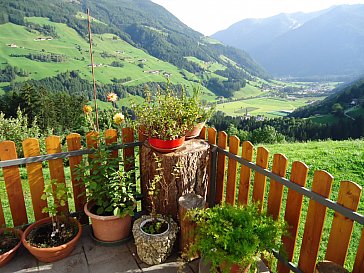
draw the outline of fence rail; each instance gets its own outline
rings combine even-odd
[[[247,204],[251,202],[260,202],[260,208],[264,210],[264,203],[269,214],[276,219],[284,217],[289,226],[289,236],[283,236],[282,240],[286,253],[286,259],[282,259],[282,255],[275,251],[275,255],[280,261],[277,267],[277,272],[284,273],[289,271],[310,273],[314,271],[320,246],[327,208],[335,211],[328,239],[325,258],[343,266],[347,255],[353,229],[354,221],[364,226],[364,216],[357,212],[361,193],[361,187],[350,181],[341,181],[337,202],[330,199],[331,187],[333,177],[327,172],[319,170],[315,171],[311,189],[305,188],[309,169],[303,162],[297,161],[292,163],[290,178],[285,178],[289,160],[282,154],[274,154],[273,159],[272,170],[268,170],[269,152],[263,147],[258,147],[255,164],[253,160],[255,147],[249,142],[240,143],[238,138],[234,136],[229,136],[224,132],[217,133],[214,128],[204,128],[199,136],[205,140],[211,145],[210,168],[210,181],[207,198],[210,205],[225,202],[232,204]],[[28,220],[19,168],[20,165],[26,165],[29,186],[35,220],[47,217],[41,210],[48,204],[41,198],[45,181],[43,171],[42,162],[48,161],[51,179],[57,179],[59,183],[66,183],[64,168],[64,159],[68,157],[76,211],[82,211],[86,199],[77,197],[85,190],[74,179],[75,166],[80,163],[84,155],[92,156],[92,148],[97,144],[94,137],[96,133],[89,133],[86,137],[86,147],[82,147],[81,135],[71,134],[66,137],[67,152],[62,152],[60,138],[52,135],[46,139],[47,155],[41,155],[38,140],[30,139],[24,140],[23,144],[24,158],[18,159],[14,142],[8,141],[0,142],[0,168],[2,168],[8,200],[14,226],[27,224]],[[122,144],[117,144],[118,136],[116,130],[109,130],[105,132],[108,142],[115,151],[113,155],[118,156],[118,149],[122,150],[125,160],[125,169],[133,169],[140,159],[136,158],[134,148],[141,145],[146,137],[139,132],[139,141],[134,140],[134,133],[132,129],[124,128],[121,135]],[[302,242],[299,252],[298,264],[292,263],[297,247],[298,231],[300,227],[303,201],[304,197],[309,198],[307,214],[305,221]],[[357,251],[353,269],[353,273],[364,272],[364,228],[362,234]],[[5,219],[1,199],[0,202],[0,226],[5,225]],[[284,187],[288,189],[285,194]],[[267,186],[269,182],[269,191]]]

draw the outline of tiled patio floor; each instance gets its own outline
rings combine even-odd
[[[22,246],[18,251],[14,259],[5,266],[0,269],[1,273],[27,272],[58,273],[120,273],[143,272],[173,273],[175,272],[198,273],[198,260],[187,264],[177,261],[178,255],[174,254],[164,263],[160,265],[149,266],[141,262],[137,256],[135,246],[132,240],[129,242],[119,246],[108,247],[97,245],[90,236],[90,228],[85,226],[83,234],[77,246],[70,256],[60,261],[49,264],[39,262]],[[178,271],[182,266],[182,270]]]

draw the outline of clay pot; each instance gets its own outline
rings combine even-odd
[[[201,122],[201,123],[196,124],[190,131],[186,132],[185,137],[187,139],[191,139],[199,136],[202,129],[205,125],[205,122]]]
[[[132,219],[130,215],[127,215],[121,218],[117,216],[101,216],[94,214],[90,211],[95,204],[95,203],[91,202],[87,202],[84,207],[84,211],[86,215],[90,217],[93,231],[95,238],[101,241],[108,242],[114,242],[119,241],[126,238],[130,236],[131,230],[131,225]]]
[[[137,249],[137,253],[141,261],[149,265],[154,265],[162,263],[167,259],[170,254],[171,254],[178,230],[177,224],[171,219],[164,218],[158,217],[159,220],[166,221],[168,224],[168,229],[164,232],[160,234],[149,234],[143,231],[142,226],[149,221],[153,221],[150,215],[145,216],[145,215],[135,221],[133,227],[133,235],[135,240],[135,244]]]
[[[157,151],[160,152],[164,153],[171,152],[179,148],[184,144],[185,139],[184,135],[183,137],[177,139],[171,140],[163,140],[156,138],[149,138],[148,141],[151,147]]]
[[[19,241],[17,245],[15,246],[10,250],[0,255],[0,267],[4,266],[6,264],[13,258],[16,253],[17,249],[20,247],[21,243],[21,238],[23,233],[21,230],[9,228],[1,228],[0,231],[0,235],[4,233],[5,230],[16,234],[19,239]]]
[[[47,217],[36,222],[29,226],[25,231],[22,236],[21,240],[24,246],[28,249],[30,253],[40,261],[48,263],[57,261],[69,256],[75,247],[82,233],[82,227],[79,222],[75,219],[70,217],[68,220],[78,226],[78,232],[76,236],[72,240],[65,244],[56,247],[42,248],[36,247],[29,244],[26,240],[30,232],[34,229],[39,227],[52,221],[52,217]]]

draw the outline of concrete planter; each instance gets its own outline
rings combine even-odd
[[[169,226],[167,230],[161,234],[149,234],[143,231],[141,228],[145,223],[152,220],[151,216],[147,216],[143,216],[135,221],[133,227],[133,234],[135,241],[138,256],[143,262],[149,265],[153,265],[163,263],[168,257],[171,253],[174,243],[176,239],[178,228],[177,224],[171,219],[157,217],[167,222]]]

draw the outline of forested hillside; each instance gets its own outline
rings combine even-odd
[[[79,70],[79,64],[88,60],[87,51],[87,24],[85,12],[88,7],[93,18],[92,30],[95,35],[94,46],[95,50],[101,50],[100,55],[107,64],[115,71],[124,67],[131,63],[128,50],[116,50],[114,45],[120,40],[124,42],[123,46],[138,48],[147,53],[132,56],[137,67],[128,70],[125,77],[114,79],[118,81],[130,77],[125,85],[137,85],[148,81],[152,76],[141,80],[143,71],[147,71],[151,74],[160,73],[163,69],[163,76],[172,74],[171,79],[175,79],[174,83],[199,82],[219,96],[231,97],[234,92],[245,86],[245,80],[251,80],[256,76],[266,78],[270,76],[243,51],[212,41],[201,34],[189,28],[163,8],[148,0],[128,0],[118,1],[112,0],[92,1],[59,1],[53,0],[7,1],[1,0],[0,5],[0,25],[12,30],[20,36],[24,29],[37,37],[29,36],[29,40],[39,41],[39,49],[32,47],[33,52],[24,51],[30,43],[25,44],[8,36],[3,37],[1,64],[2,74],[0,79],[3,83],[15,81],[23,81],[27,78],[38,80],[43,77],[11,64],[16,63],[15,59],[22,60],[30,60],[36,64],[41,62],[45,65],[53,63],[52,71],[60,71],[67,72],[63,68],[67,67],[67,70]],[[45,39],[47,44],[55,44],[57,41],[86,55],[76,57],[74,52],[60,50],[61,46],[56,50],[52,48],[45,49],[41,44]],[[148,53],[154,58],[156,64],[159,60],[172,64],[175,68],[162,69],[161,65],[149,65]],[[82,42],[76,36],[70,40],[65,40],[65,32],[71,32],[60,24],[66,24],[68,28],[74,29]],[[203,67],[201,63],[215,66],[214,70]],[[49,18],[49,23],[37,18]],[[81,78],[91,80],[85,76],[80,73]],[[111,83],[111,79],[106,79],[104,83]],[[101,75],[101,83],[104,79],[106,75]],[[159,81],[163,81],[163,77],[159,77]],[[22,27],[22,29],[16,27],[12,24]],[[113,58],[114,62],[106,60]],[[56,63],[60,69],[55,68]],[[15,85],[9,85],[11,89]]]

